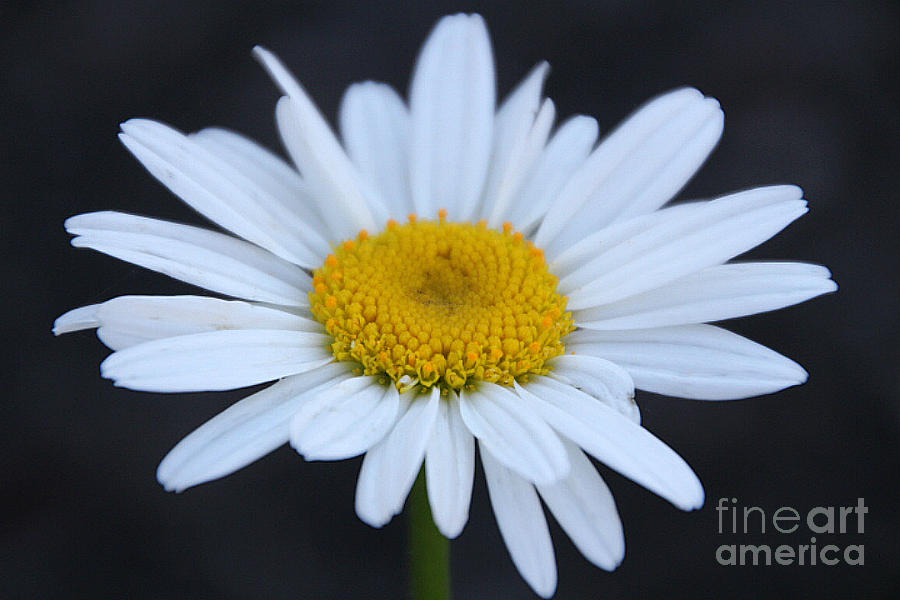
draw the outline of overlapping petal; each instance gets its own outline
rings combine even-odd
[[[772,350],[741,336],[711,325],[700,324],[660,328],[619,331],[593,331],[587,329],[575,332],[569,337],[567,346],[576,353],[600,357],[614,362],[628,371],[638,388],[657,393],[686,398],[713,400],[738,399],[774,392],[806,381],[807,373],[800,365]]]
[[[119,350],[150,340],[229,329],[278,329],[290,331],[324,332],[320,323],[284,310],[240,301],[229,301],[199,296],[122,296],[99,304],[81,307],[68,312],[56,319],[53,333],[58,334],[89,328],[98,328],[98,337],[112,350]]]
[[[570,439],[586,451],[617,471],[665,498],[683,510],[697,509],[702,505],[704,496],[699,479],[681,457],[648,431],[614,409],[571,386],[547,377],[538,377],[526,387],[517,386],[516,390],[521,400],[530,410],[539,415],[564,437]]]
[[[319,236],[281,196],[274,195],[250,177],[252,170],[245,174],[241,167],[222,159],[195,140],[164,124],[146,119],[132,119],[122,124],[121,141],[156,178],[188,204],[220,226],[284,259],[308,268],[313,268],[319,265],[327,254],[327,246],[323,247]],[[305,201],[303,197],[292,199],[297,203]]]
[[[789,262],[749,262],[719,265],[707,268],[652,290],[593,308],[576,311],[574,315],[580,327],[601,330],[640,329],[716,321],[749,315],[793,305],[837,289],[828,269],[817,265]]]
[[[157,471],[157,479],[169,491],[181,491],[189,487],[227,475],[260,458],[288,441],[289,425],[296,412],[316,390],[328,389],[353,375],[345,363],[332,363],[317,369],[286,378],[236,403],[198,428],[178,443],[161,462]]]
[[[389,85],[372,82],[366,82],[350,86],[345,93],[340,111],[340,123],[342,136],[349,155],[367,182],[378,195],[390,215],[395,218],[409,214],[413,211],[409,187],[409,175],[408,164],[410,117],[407,109],[402,100]]]
[[[286,95],[277,103],[276,116],[280,134],[289,153],[309,186],[320,215],[333,236],[329,241],[334,242],[354,237],[361,229],[376,230],[376,215],[383,207],[373,206],[371,200],[364,197],[359,173],[353,165],[328,124],[315,105],[297,81],[277,58],[267,50],[257,46],[253,52]]]
[[[101,375],[114,381],[117,386],[138,390],[161,392],[215,391],[239,388],[269,381],[311,370],[335,360],[328,347],[329,337],[323,334],[310,332],[260,329],[214,331],[171,337],[144,342],[115,352],[101,363]]]
[[[583,165],[597,139],[598,127],[596,120],[590,117],[579,115],[568,120],[559,127],[545,147],[530,172],[526,176],[517,195],[516,201],[511,204],[503,220],[513,222],[520,230],[531,232],[545,215],[555,197],[577,169]]]
[[[762,243],[807,211],[806,202],[801,199],[802,191],[793,186],[774,186],[746,191],[711,201],[679,206],[614,226],[576,243],[553,262],[565,273],[560,280],[560,291],[570,296],[569,309],[580,309],[593,307],[623,299],[661,286],[711,266],[720,264]],[[586,257],[591,248],[595,254]]]
[[[400,405],[399,394],[395,386],[386,386],[375,377],[363,376],[343,381],[329,389],[318,392],[297,413],[291,423],[291,445],[308,460],[338,460],[352,457],[364,453],[381,440],[395,424],[399,415]]]
[[[497,112],[490,168],[483,192],[479,216],[487,220],[489,226],[498,227],[504,222],[504,218],[510,207],[515,201],[519,190],[545,145],[555,116],[555,107],[550,99],[541,100],[541,88],[550,66],[541,62],[509,96]]]
[[[574,354],[566,354],[553,359],[550,376],[590,395],[639,424],[640,420],[639,410],[634,400],[634,385],[631,377],[626,370],[614,363],[597,357]]]
[[[590,461],[576,445],[566,439],[565,444],[572,467],[569,477],[555,484],[536,486],[541,496],[554,516],[582,554],[594,564],[608,571],[614,570],[623,560],[625,551],[624,533],[612,494]]]
[[[551,255],[564,246],[567,239],[577,239],[622,218],[651,212],[669,200],[695,172],[718,140],[722,130],[723,117],[717,101],[705,97],[696,90],[688,88],[668,93],[648,103],[603,140],[578,172],[573,175],[554,201],[535,236],[535,242]]]
[[[554,553],[548,527],[534,486],[494,456],[483,444],[479,443],[482,462],[491,503],[501,534],[513,561],[520,574],[538,595],[545,598],[551,597],[556,589],[557,575]]]
[[[374,527],[382,527],[395,515],[401,512],[405,501],[422,464],[439,409],[440,389],[434,386],[430,391],[419,394],[410,400],[406,400],[400,410],[402,415],[388,435],[366,453],[359,475],[356,492],[356,512],[360,519]]]
[[[190,226],[111,211],[104,211],[75,216],[66,220],[66,229],[75,236],[71,242],[74,247],[87,247],[209,290],[235,297],[289,306],[308,306],[307,294],[311,288],[311,278],[302,269],[256,246],[229,236]]]
[[[435,524],[440,532],[449,538],[457,537],[467,522],[474,478],[474,461],[475,449],[474,438],[465,425],[460,414],[458,395],[451,391],[446,400],[440,403],[439,413],[427,449],[425,460],[427,489],[430,506]]]
[[[323,234],[326,230],[324,222],[318,213],[308,185],[302,178],[297,170],[283,159],[251,140],[237,133],[221,128],[207,128],[191,133],[188,137],[264,190],[266,194],[281,201],[286,208],[294,212],[305,226],[299,229],[295,234],[312,249],[323,256],[330,250],[327,238]]]
[[[568,475],[569,465],[565,449],[557,436],[537,413],[522,409],[521,402],[509,388],[483,381],[475,390],[460,392],[460,410],[463,421],[482,446],[488,448],[499,461],[532,483],[552,484]]]

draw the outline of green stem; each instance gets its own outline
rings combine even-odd
[[[451,596],[449,541],[437,529],[434,524],[427,496],[424,472],[424,467],[419,473],[411,493],[410,502],[409,535],[411,594],[414,600],[450,600]]]

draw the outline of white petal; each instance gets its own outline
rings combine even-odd
[[[546,484],[560,480],[568,474],[569,466],[565,450],[558,437],[534,411],[524,410],[515,393],[497,384],[482,382],[474,391],[460,391],[460,409],[462,418],[471,433],[504,464],[532,482]]]
[[[723,320],[783,308],[835,290],[837,286],[830,278],[830,273],[826,268],[810,264],[786,262],[759,262],[755,263],[737,263],[713,266],[658,288],[608,304],[575,312],[574,316],[578,326],[597,330],[619,330],[658,327]]]
[[[677,224],[701,217],[714,207],[725,212],[739,214],[744,211],[763,208],[772,205],[802,198],[802,190],[795,186],[767,186],[727,195],[712,201],[682,203],[611,225],[574,243],[564,251],[553,256],[552,265],[555,273],[562,277],[570,275],[596,257],[599,253],[623,244],[627,246],[632,244],[632,238],[656,227],[664,227],[668,224]]]
[[[195,430],[176,445],[160,463],[156,476],[168,491],[181,491],[189,487],[227,475],[254,461],[287,442],[290,421],[297,409],[307,401],[309,392],[321,388],[326,389],[351,376],[346,363],[333,363],[308,372],[286,378],[236,403]]]
[[[71,217],[66,222],[66,229],[76,237],[71,241],[74,247],[88,247],[115,257],[213,291],[236,297],[291,306],[308,306],[307,294],[311,287],[311,278],[301,269],[249,243],[224,235],[199,228],[116,212],[104,211]]]
[[[396,423],[400,406],[399,395],[395,386],[381,382],[379,378],[364,376],[344,381],[339,385],[321,391],[300,409],[291,423],[291,445],[308,460],[338,460],[355,456],[364,453],[381,440]]]
[[[223,128],[213,127],[190,133],[189,137],[218,158],[236,167],[240,167],[247,176],[274,196],[282,199],[285,204],[296,210],[302,210],[305,203],[297,200],[308,196],[307,187],[299,173],[294,167],[272,152],[245,136]]]
[[[552,360],[552,370],[550,376],[583,391],[616,410],[636,423],[640,425],[640,412],[634,400],[634,385],[631,377],[625,369],[609,361],[589,356],[566,354]]]
[[[414,208],[423,217],[432,218],[440,208],[447,208],[453,221],[466,221],[473,217],[487,174],[492,143],[495,100],[494,68],[490,42],[484,22],[479,15],[459,15],[442,18],[426,42],[418,59],[410,89],[411,134],[410,143],[410,182]]]
[[[361,177],[339,144],[325,121],[308,99],[302,103],[293,97],[282,97],[276,107],[277,124],[285,146],[307,182],[319,213],[328,226],[332,236],[331,242],[354,238],[360,230],[376,231],[376,220],[364,192]]]
[[[409,188],[408,171],[409,114],[402,100],[390,86],[373,82],[365,82],[350,86],[346,92],[340,109],[340,126],[343,139],[349,155],[365,179],[378,191],[391,217],[396,218],[405,216],[413,211]]]
[[[61,335],[67,333],[98,327],[99,323],[96,316],[96,310],[99,305],[95,304],[76,308],[66,312],[55,320],[53,330],[54,335]]]
[[[686,325],[673,327],[622,331],[578,331],[567,337],[567,349],[583,354],[605,358],[618,364],[629,372],[638,388],[666,395],[697,399],[716,400],[744,398],[774,392],[806,381],[808,375],[798,364],[770,349],[738,335],[711,325]]]
[[[528,130],[524,138],[514,149],[491,204],[491,210],[489,218],[489,224],[499,226],[503,223],[511,205],[516,201],[518,192],[530,173],[541,152],[545,145],[555,117],[555,107],[551,99],[545,99],[536,117],[532,128]]]
[[[622,244],[628,244],[633,237],[661,224],[683,218],[694,213],[702,203],[696,202],[680,204],[609,226],[575,242],[565,250],[553,256],[551,260],[551,271],[561,278],[568,276],[586,266],[601,253]]]
[[[479,443],[482,461],[490,499],[501,535],[520,574],[538,595],[544,598],[550,598],[556,589],[557,575],[553,547],[546,521],[536,492],[533,486],[493,456],[483,443]]]
[[[691,98],[659,123],[646,137],[640,138],[647,131],[641,131],[634,137],[628,122],[601,144],[589,162],[588,180],[565,190],[559,202],[576,202],[583,194],[587,197],[552,239],[546,238],[547,249],[551,254],[570,244],[569,240],[579,239],[613,222],[654,211],[671,199],[701,166],[721,136],[724,117],[717,100],[705,98],[694,90],[681,90],[673,93],[675,97]],[[614,148],[615,155],[608,152],[607,143],[612,146],[627,145],[628,149]],[[656,101],[665,104],[670,100],[664,97]],[[643,120],[640,114],[632,118],[635,122]],[[653,111],[652,106],[644,110]]]
[[[328,363],[334,358],[328,350],[329,336],[317,333],[275,330],[249,330],[215,331],[149,341],[113,353],[101,365],[101,372],[104,377],[114,380],[117,386],[138,390],[162,392],[206,391],[228,390],[256,384],[307,371]]]
[[[722,263],[762,243],[807,211],[806,202],[799,199],[800,190],[792,186],[779,186],[775,188],[761,188],[724,197],[713,201],[675,207],[669,211],[659,211],[648,219],[637,217],[640,222],[653,222],[649,227],[604,250],[599,248],[596,256],[560,280],[559,290],[570,297],[569,309],[573,310],[597,306],[653,289],[707,267]],[[631,222],[625,221],[620,228],[628,228]]]
[[[614,570],[623,560],[625,551],[625,541],[623,529],[611,492],[587,457],[571,442],[565,441],[572,469],[570,475],[564,480],[550,486],[538,486],[538,490],[550,510],[581,553],[594,564],[608,571]]]
[[[113,350],[120,350],[146,342],[149,339],[132,334],[129,330],[106,327],[101,327],[97,329],[97,337],[104,345]]]
[[[278,58],[276,55],[261,46],[255,46],[253,49],[253,56],[259,61],[282,92],[285,95],[298,98],[305,97],[306,93],[298,81]]]
[[[303,226],[297,233],[307,245],[324,257],[330,251],[330,247],[323,233],[326,229],[324,222],[316,211],[309,188],[296,169],[281,158],[255,142],[237,133],[221,128],[209,128],[188,134],[191,139],[221,160],[240,172],[272,197],[280,200],[282,204],[296,214]]]
[[[327,122],[303,89],[274,54],[257,45],[254,49],[254,54],[287,96],[279,101],[275,112],[280,133],[287,149],[304,178],[310,184],[310,190],[318,204],[318,213],[328,225],[333,238],[332,242],[352,238],[363,228],[375,232],[376,224],[371,208],[363,195],[360,177]]]
[[[510,221],[521,230],[531,230],[546,213],[550,204],[573,174],[584,162],[597,139],[598,127],[596,120],[586,116],[575,116],[562,124],[545,148],[523,183],[504,220]]]
[[[543,86],[551,66],[546,62],[541,62],[525,77],[507,97],[496,112],[493,148],[492,167],[498,162],[506,162],[517,142],[531,127],[540,106]]]
[[[324,328],[317,322],[279,309],[237,301],[228,301],[205,297],[189,296],[123,296],[98,305],[97,312],[99,323],[97,334],[100,340],[111,349],[119,350],[151,340],[222,330],[249,329],[270,329],[324,333]]]
[[[639,193],[629,196],[621,202],[622,208],[609,222],[615,222],[656,210],[675,196],[702,166],[720,139],[724,128],[724,114],[715,98],[706,98],[693,114],[683,115],[684,120],[658,138],[659,146],[654,144],[648,155],[641,157],[646,161],[651,161],[658,170],[644,169],[645,179],[631,189],[640,189]],[[673,145],[671,137],[679,137]],[[638,173],[633,173],[632,177],[637,177]]]
[[[693,89],[680,89],[652,100],[606,137],[555,199],[534,240],[537,245],[549,251],[551,244],[583,206],[595,197],[600,205],[608,193],[615,210],[631,190],[627,180],[629,168],[637,168],[642,177],[632,180],[636,186],[646,179],[643,169],[652,165],[649,160],[641,160],[657,149],[665,149],[686,139],[677,126],[699,108],[701,113],[711,112],[719,106],[708,104],[700,92]],[[596,209],[602,211],[607,220],[596,222],[600,227],[612,221],[601,205]],[[667,140],[665,134],[677,136]],[[691,125],[697,119],[689,118]]]
[[[68,329],[59,333],[74,331],[69,314],[89,308],[94,321],[91,325],[86,317],[79,321],[80,328],[98,327],[98,335],[110,348],[117,350],[150,340],[225,329],[279,329],[299,331],[322,332],[322,326],[316,322],[285,311],[239,301],[230,301],[198,296],[122,296],[97,305],[93,305],[67,313],[57,321]]]
[[[578,444],[587,452],[621,473],[673,503],[676,507],[686,510],[699,508],[703,502],[703,490],[698,478],[681,457],[659,439],[624,415],[571,386],[547,377],[537,377],[517,390],[524,406],[536,412],[563,436]]]
[[[494,138],[489,171],[483,195],[483,200],[479,215],[487,219],[490,226],[495,227],[501,224],[508,205],[520,184],[543,148],[552,123],[555,112],[552,102],[546,101],[543,110],[541,106],[541,90],[549,68],[548,63],[540,63],[519,85],[504,102],[497,112],[494,125]]]
[[[406,409],[401,409],[402,415],[392,430],[385,438],[366,453],[360,472],[356,492],[356,512],[360,519],[374,527],[382,527],[395,515],[401,513],[406,498],[420,469],[438,412],[441,391],[435,386],[427,395],[423,394],[413,399]]]
[[[219,225],[241,237],[256,244],[285,259],[308,268],[314,268],[320,265],[326,254],[303,242],[308,237],[314,239],[318,236],[282,198],[271,194],[242,171],[241,165],[237,167],[222,160],[182,133],[161,123],[145,119],[131,119],[121,125],[120,140],[157,179],[196,210]]]
[[[286,311],[241,301],[230,301],[207,297],[185,295],[181,296],[121,296],[98,305],[97,314],[101,327],[129,328],[148,340],[207,331],[241,329],[277,329],[314,332],[323,332],[320,324]]]
[[[442,534],[451,539],[459,535],[467,521],[471,499],[474,474],[474,440],[462,420],[459,410],[459,401],[455,392],[450,392],[449,397],[440,402],[440,409],[428,447],[425,459],[428,496],[435,525]]]

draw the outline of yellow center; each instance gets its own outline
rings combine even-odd
[[[344,241],[314,274],[314,291],[310,293],[311,311],[335,339],[331,349],[338,360],[358,362],[366,375],[388,375],[402,392],[415,384],[460,389],[482,380],[511,386],[514,380],[525,382],[531,374],[548,374],[547,360],[565,353],[563,338],[575,328],[571,314],[564,311],[568,299],[557,292],[558,279],[549,272],[542,252],[507,223],[501,232],[487,228],[485,224],[448,223],[443,209],[439,221],[421,221],[411,214],[407,225],[389,221],[385,232],[371,237],[363,230],[356,239]]]

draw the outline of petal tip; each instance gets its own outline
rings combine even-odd
[[[455,539],[460,535],[464,528],[468,519],[467,516],[461,522],[447,523],[438,523],[435,519],[434,523],[436,527],[442,535],[448,539]]]
[[[359,519],[366,524],[374,528],[379,529],[383,528],[391,519],[390,515],[379,514],[371,513],[357,505],[356,512]]]
[[[169,467],[165,457],[157,469],[156,476],[158,483],[163,487],[166,492],[172,492],[179,493],[189,486],[179,485],[174,476],[173,469]]]
[[[55,320],[52,330],[53,335],[58,336],[67,333],[98,327],[99,323],[96,317],[96,309],[97,305],[89,305],[68,311]]]
[[[123,132],[127,133],[131,130],[143,126],[155,124],[156,122],[150,119],[138,117],[132,117],[120,123],[120,128]]]
[[[265,47],[257,44],[258,45],[254,45],[251,51],[251,55],[265,67],[267,62],[277,59],[273,53]]]
[[[676,507],[684,511],[693,511],[701,509],[705,502],[705,491],[698,478],[695,483],[695,488],[685,495],[683,501],[676,504]]]
[[[64,222],[64,229],[71,234],[75,235],[75,232],[73,230],[77,228],[79,224],[83,222],[88,215],[97,214],[95,213],[82,213],[84,214],[74,215],[67,218]]]

